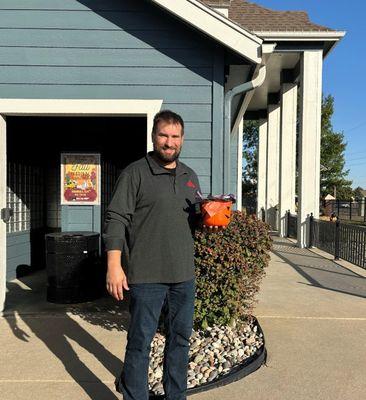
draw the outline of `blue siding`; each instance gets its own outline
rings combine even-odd
[[[212,121],[212,194],[219,195],[223,193],[224,181],[223,171],[224,171],[223,165],[224,129],[223,121],[224,111],[224,59],[223,50],[217,49],[215,53],[213,75],[214,75],[213,90]]]
[[[207,140],[190,140],[185,142],[183,148],[182,153],[182,157],[206,158],[211,157],[211,142]]]
[[[172,68],[181,68],[185,65],[198,68],[207,67],[211,70],[211,55],[209,51],[204,49],[173,49],[169,52],[169,56],[156,49],[125,49],[117,48],[113,49],[105,48],[98,49],[92,48],[36,48],[32,47],[24,48],[10,48],[2,47],[0,50],[0,65],[26,66],[61,66],[70,67],[74,66],[89,67],[145,67],[146,65],[158,68],[162,66]]]
[[[17,46],[25,46],[43,48],[80,48],[103,49],[157,49],[161,50],[186,49],[206,49],[203,45],[202,41],[196,41],[197,38],[190,32],[185,32],[185,36],[178,36],[170,31],[154,31],[146,29],[142,29],[129,32],[121,30],[91,30],[86,32],[81,29],[65,30],[53,29],[40,29],[34,28],[20,29],[22,28],[12,29],[2,27],[2,35],[0,35],[0,45]]]
[[[223,51],[216,48],[211,41],[149,3],[129,0],[88,1],[64,0],[1,0],[0,5],[0,84],[1,96],[7,98],[112,98],[163,99],[163,107],[172,109],[181,114],[187,123],[185,148],[182,156],[190,166],[195,167],[199,176],[207,178],[218,174],[206,170],[212,154],[211,147],[212,130],[220,132],[220,124],[215,123],[212,129],[213,115],[219,114],[222,100],[221,95],[224,76],[223,72]],[[207,192],[211,192],[211,179],[206,188]],[[213,114],[213,99],[217,97],[215,109]],[[217,71],[213,77],[214,64]]]
[[[185,122],[185,141],[186,139],[185,145],[187,144],[187,140],[210,140],[211,138],[211,122],[197,122],[193,123]]]
[[[221,193],[223,185],[222,171],[224,51],[209,39],[146,1],[116,0],[0,0],[0,96],[4,98],[115,99],[163,99],[163,108],[169,108],[181,114],[186,123],[186,139],[181,159],[198,173],[203,193]],[[100,231],[100,208],[63,207],[63,229]],[[29,234],[18,235],[16,239],[8,235],[8,273],[11,277],[17,264],[29,263]],[[11,252],[12,240],[16,240],[23,253]]]
[[[25,232],[17,233],[13,233],[7,234],[7,263],[6,280],[9,281],[16,278],[16,269],[20,264],[31,265],[31,252],[30,235],[29,230]]]
[[[148,21],[150,29],[157,31],[171,29],[172,25],[170,20],[162,17],[161,13],[145,11],[127,11],[121,10],[109,11],[99,10],[95,12],[92,10],[79,11],[67,10],[24,10],[20,9],[18,10],[2,10],[0,14],[0,26],[7,28],[24,28],[28,29],[32,28],[41,29],[71,29],[94,30],[119,30],[122,28],[125,30],[146,30]]]
[[[186,104],[190,100],[190,104],[199,104],[208,105],[207,100],[211,95],[211,86],[198,86],[194,87],[186,86],[175,87],[174,92],[170,86],[163,86],[159,85],[153,86],[136,86],[93,84],[74,85],[62,83],[58,84],[49,83],[40,85],[31,84],[31,90],[29,84],[25,82],[23,83],[14,84],[4,83],[0,84],[1,94],[3,98],[21,98],[27,94],[26,98],[35,99],[39,98],[46,99],[55,98],[55,92],[58,98],[69,99],[77,98],[98,99],[155,99],[159,92],[159,97],[169,104]],[[195,123],[190,129],[199,131],[202,127]],[[209,130],[205,129],[210,139],[211,134],[211,125],[208,125]]]
[[[231,141],[230,145],[231,149],[231,160],[230,185],[230,192],[236,195],[237,197],[237,184],[238,162],[238,135],[232,135],[231,137]]]
[[[43,9],[54,10],[89,10],[91,6],[100,10],[119,11],[123,10],[128,11],[143,10],[143,3],[137,1],[135,2],[124,1],[119,4],[114,0],[80,0],[78,1],[72,0],[16,0],[18,1],[11,0],[1,0],[0,5],[0,10],[5,10],[9,9],[12,10],[16,9],[29,10]]]
[[[155,85],[168,86],[174,81],[174,86],[201,86],[210,85],[211,77],[211,69],[206,67],[195,68],[196,72],[183,68],[171,68],[161,67],[157,68],[141,67],[127,68],[129,67],[78,67],[34,66],[1,66],[0,83],[10,83],[17,84],[26,83],[31,85],[46,84],[51,82],[54,84],[83,85],[87,84],[112,85],[138,85],[149,86],[153,81]]]
[[[70,232],[71,231],[87,231],[100,232],[101,226],[100,220],[101,222],[100,206],[94,206],[77,205],[73,206],[62,206],[62,223],[61,230]]]

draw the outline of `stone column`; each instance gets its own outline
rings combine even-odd
[[[278,230],[279,226],[278,216],[279,196],[279,151],[280,129],[280,105],[276,104],[268,104],[268,122],[267,145],[267,186],[266,207],[267,221],[270,225],[272,230]]]
[[[258,160],[257,183],[257,215],[260,220],[262,217],[262,207],[266,212],[266,202],[267,180],[267,136],[268,126],[267,119],[259,119],[259,131],[258,154]]]
[[[303,53],[301,58],[300,85],[301,94],[300,98],[299,157],[299,199],[298,222],[298,230],[297,235],[299,247],[306,247],[309,242],[308,218],[312,212],[315,218],[319,217],[320,175],[320,154],[321,132],[321,111],[322,89],[322,74],[323,54],[322,50],[308,50]]]
[[[280,152],[280,180],[279,201],[280,237],[285,237],[287,234],[286,213],[289,209],[291,213],[295,213],[295,191],[296,169],[296,133],[297,111],[297,84],[293,83],[282,83],[281,90],[281,129]]]

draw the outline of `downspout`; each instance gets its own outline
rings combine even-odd
[[[243,84],[237,86],[228,91],[225,95],[225,101],[224,105],[225,109],[224,114],[224,193],[226,194],[230,193],[230,180],[231,176],[230,172],[231,166],[231,142],[230,138],[231,134],[231,110],[232,100],[236,95],[243,94],[255,89],[263,84],[266,77],[266,66],[262,65],[258,71],[257,75],[254,79]]]

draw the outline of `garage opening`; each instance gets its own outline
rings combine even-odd
[[[121,170],[130,163],[146,154],[147,144],[147,121],[145,117],[17,117],[7,117],[7,207],[12,210],[13,215],[7,224],[7,279],[8,292],[6,296],[5,311],[20,304],[22,300],[18,293],[13,295],[9,282],[26,276],[39,275],[39,280],[30,277],[36,297],[35,302],[45,302],[46,285],[45,276],[45,234],[61,231],[65,223],[65,217],[70,207],[74,207],[72,220],[83,207],[61,206],[61,172],[60,159],[61,153],[99,153],[101,162],[100,167],[101,174],[100,188],[101,194],[98,212],[93,214],[100,218],[96,226],[102,227],[102,221],[116,181]]]

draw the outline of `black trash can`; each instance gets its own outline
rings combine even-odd
[[[99,233],[91,232],[60,232],[45,235],[46,245],[46,265],[48,281],[47,284],[47,301],[54,303],[68,304],[84,302],[94,300],[102,295],[105,284],[105,271],[100,261],[99,252]]]

